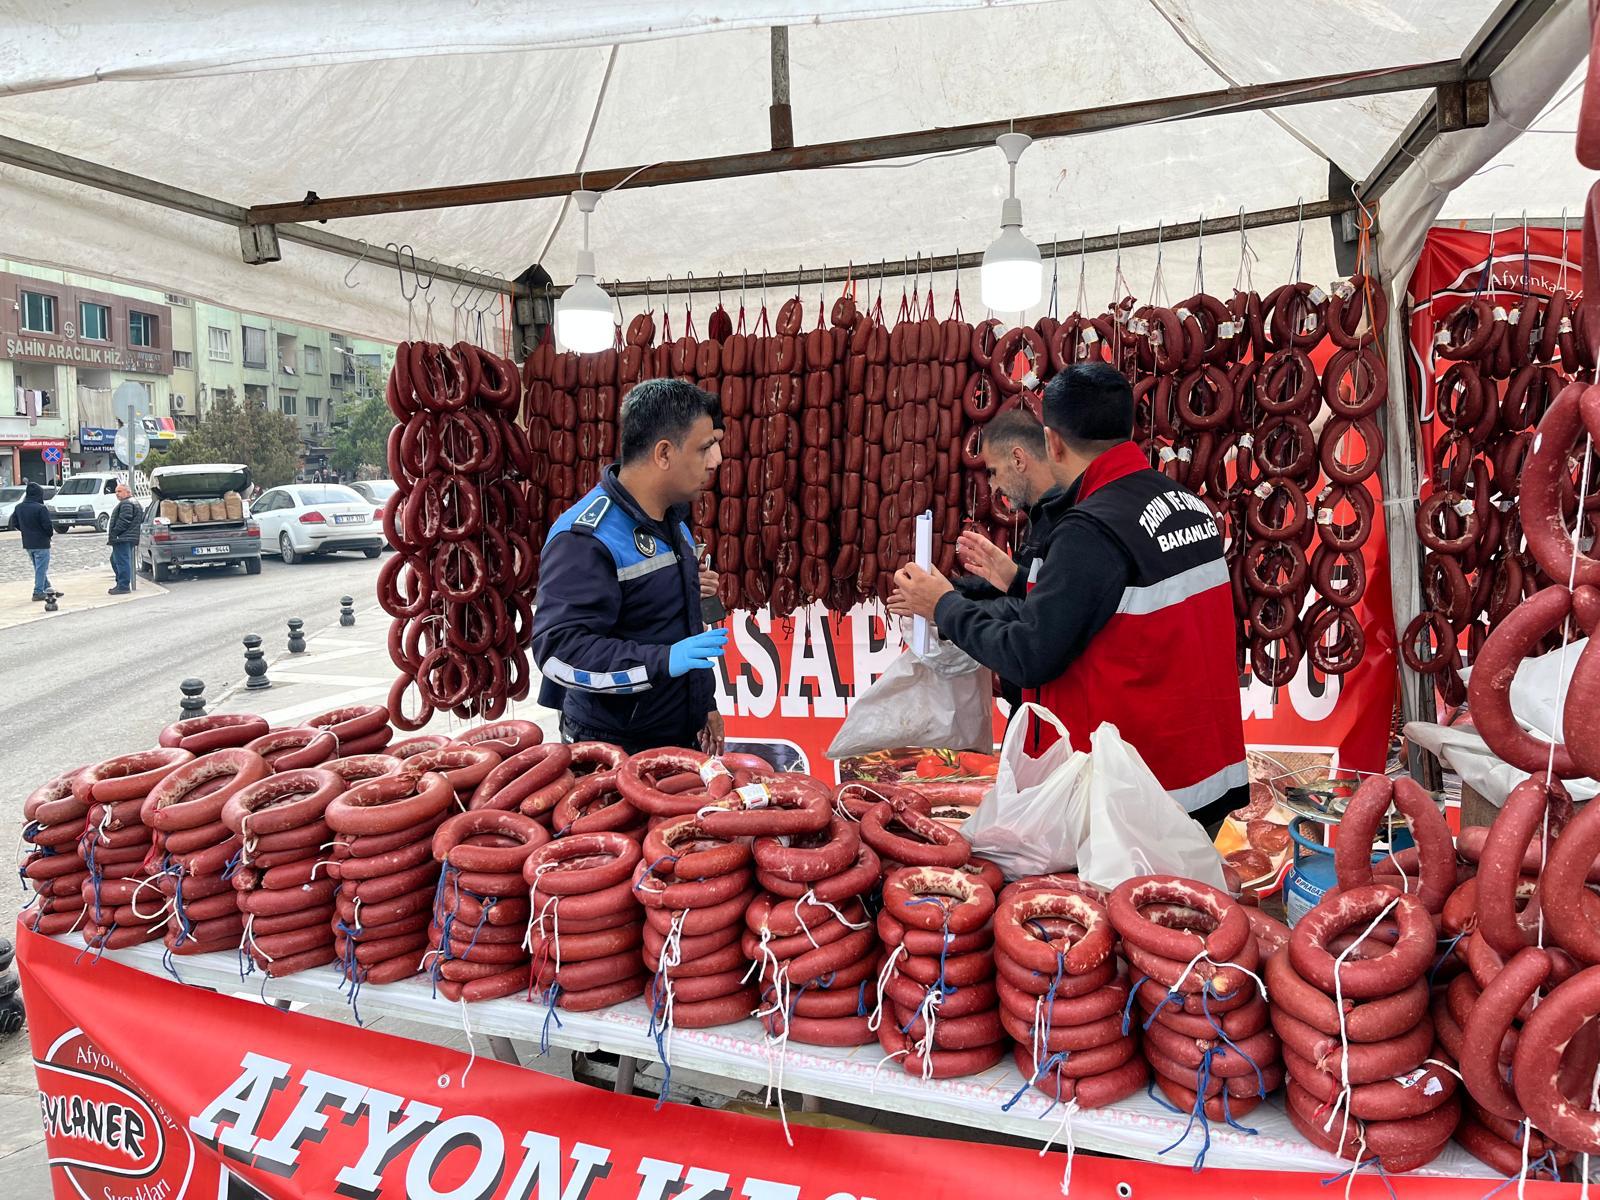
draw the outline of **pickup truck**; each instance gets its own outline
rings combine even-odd
[[[174,570],[240,564],[250,576],[261,572],[260,528],[242,501],[252,485],[249,467],[238,464],[193,464],[155,469],[150,478],[151,496],[141,533],[137,562],[157,583],[170,580]],[[241,498],[242,515],[239,519],[184,521],[163,513],[163,502],[221,502],[230,491]]]

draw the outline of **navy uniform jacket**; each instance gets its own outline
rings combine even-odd
[[[587,736],[618,743],[691,746],[716,703],[711,671],[696,670],[675,679],[668,674],[669,645],[704,629],[700,612],[699,573],[686,506],[670,510],[664,523],[647,516],[617,479],[615,466],[609,466],[598,484],[553,524],[542,551],[532,634],[532,656],[544,678],[538,702],[562,710],[567,722]]]

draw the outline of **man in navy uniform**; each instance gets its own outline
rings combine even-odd
[[[699,600],[716,592],[716,573],[699,566],[688,521],[695,497],[709,485],[721,460],[719,399],[687,382],[655,378],[631,389],[620,410],[620,463],[606,468],[599,483],[553,524],[541,554],[531,652],[544,678],[539,703],[562,710],[561,735],[569,741],[598,740],[615,743],[629,753],[661,746],[699,747],[713,754],[723,749],[723,721],[716,709],[712,668],[725,651],[726,629],[704,629]]]

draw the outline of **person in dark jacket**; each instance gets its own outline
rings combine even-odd
[[[976,601],[994,600],[1007,595],[1022,598],[1045,553],[1055,521],[1055,509],[1048,502],[1061,493],[1050,470],[1043,425],[1024,409],[1015,409],[998,415],[982,428],[982,454],[992,493],[1000,494],[1014,507],[1027,515],[1018,530],[1017,539],[1009,553],[975,530],[963,531],[957,542],[958,557],[967,574],[954,577],[951,582],[959,594]],[[1014,681],[1001,677],[999,694],[1014,711],[1021,699],[1022,687]]]
[[[1206,502],[1151,467],[1132,438],[1133,406],[1129,382],[1107,363],[1077,364],[1053,378],[1044,395],[1047,444],[1053,475],[1063,491],[1045,503],[1055,520],[1045,556],[1025,595],[979,603],[960,596],[944,578],[909,565],[897,572],[890,610],[934,619],[942,635],[1000,675],[1021,682],[1025,698],[1041,703],[1063,722],[1076,749],[1088,750],[1090,736],[1103,722],[1113,724],[1184,811],[1212,831],[1249,796],[1238,683],[1232,594],[1219,528]],[[1036,727],[1031,739],[1036,753],[1047,737]]]
[[[720,465],[720,405],[717,398],[682,380],[658,379],[639,383],[626,397],[620,411],[620,464],[607,466],[598,484],[553,524],[542,552],[531,641],[532,656],[544,679],[538,702],[561,710],[561,735],[569,741],[599,740],[618,744],[628,753],[663,746],[699,747],[713,754],[723,750],[723,721],[716,709],[712,668],[725,651],[726,629],[703,629],[700,598],[716,592],[716,574],[699,566],[689,525],[690,507]]]
[[[118,503],[110,515],[107,540],[111,548],[111,561],[116,583],[107,594],[123,594],[131,592],[134,550],[140,538],[140,529],[143,519],[143,507],[131,497],[131,490],[124,484],[116,488]]]
[[[17,507],[14,514],[14,523],[21,534],[22,546],[29,553],[34,569],[33,601],[44,601],[53,588],[48,577],[48,571],[54,527],[44,502],[42,486],[36,482],[29,482],[26,486],[24,499]]]

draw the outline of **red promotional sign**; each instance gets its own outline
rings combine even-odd
[[[1063,1153],[792,1124],[792,1148],[776,1121],[620,1096],[550,1075],[191,988],[104,960],[18,927],[18,949],[55,1196],[60,1200],[278,1200],[333,1196],[419,1200],[918,1200],[974,1196],[1050,1197],[1062,1195]],[[1183,1195],[1192,1200],[1329,1195],[1317,1174],[1160,1166],[1078,1154],[1072,1164],[1072,1193],[1083,1197]],[[1463,1179],[1382,1180],[1363,1173],[1335,1193],[1376,1200],[1400,1185],[1406,1200],[1445,1200],[1463,1195]],[[1558,1185],[1529,1183],[1527,1195],[1555,1197]],[[1489,1185],[1479,1179],[1464,1185],[1475,1196]]]
[[[790,620],[774,620],[768,611],[731,613],[728,623],[732,634],[718,677],[718,701],[730,740],[764,743],[784,768],[799,763],[821,779],[835,777],[825,753],[854,699],[875,681],[906,645],[897,620],[875,605],[860,605],[847,614],[831,614],[818,605],[795,613]],[[1362,551],[1368,574],[1368,590],[1357,610],[1366,638],[1366,653],[1357,668],[1340,678],[1324,678],[1305,663],[1287,686],[1276,690],[1250,679],[1239,691],[1247,745],[1278,758],[1285,752],[1331,758],[1335,767],[1381,772],[1387,748],[1395,687],[1394,643],[1386,545],[1380,509],[1372,535]],[[997,711],[997,736],[1004,729]]]

